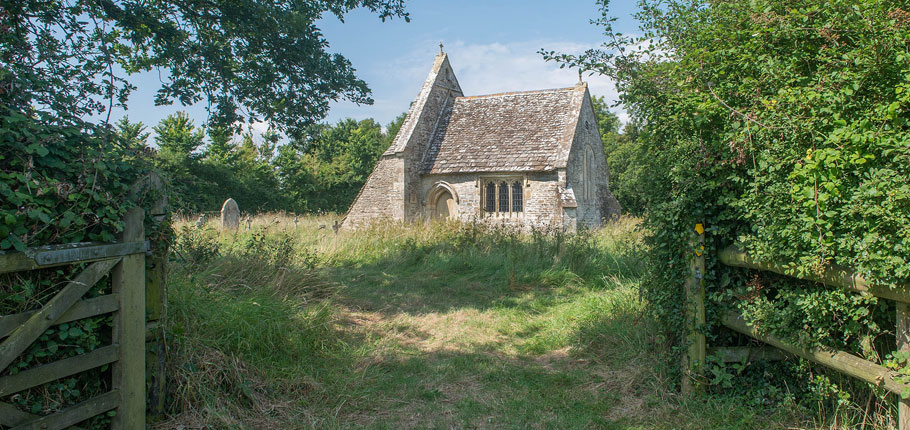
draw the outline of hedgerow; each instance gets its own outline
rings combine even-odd
[[[602,49],[576,56],[544,51],[545,57],[614,77],[624,105],[643,130],[639,140],[647,154],[637,188],[645,190],[652,250],[649,280],[643,284],[652,308],[681,346],[684,310],[683,283],[688,275],[690,231],[697,221],[708,225],[708,257],[720,247],[737,243],[759,261],[783,264],[795,275],[813,273],[832,264],[852,267],[876,284],[890,285],[910,279],[910,27],[907,2],[879,0],[760,0],[745,2],[720,2],[704,0],[643,1],[638,12],[642,33],[634,38],[614,32],[606,1],[602,1],[603,17],[595,22],[604,28],[607,40]],[[893,314],[879,301],[803,282],[721,267],[709,257],[705,283],[709,295],[708,324],[701,328],[713,342],[741,342],[719,327],[717,316],[731,308],[743,311],[751,324],[805,346],[841,347],[875,361],[885,360],[893,347]]]

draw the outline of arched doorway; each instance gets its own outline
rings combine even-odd
[[[443,181],[438,181],[427,192],[424,202],[425,206],[425,214],[430,219],[443,219],[457,217],[458,206],[460,203],[458,193],[452,185]]]
[[[440,190],[436,196],[435,208],[433,216],[434,219],[445,219],[454,215],[456,209],[455,204],[455,200],[451,193],[447,190]]]

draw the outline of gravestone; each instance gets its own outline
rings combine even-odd
[[[221,222],[223,230],[236,230],[239,228],[240,218],[240,212],[237,203],[231,197],[224,202],[221,211]]]

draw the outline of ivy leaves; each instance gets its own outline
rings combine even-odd
[[[129,163],[130,154],[115,140],[103,135],[88,133],[81,127],[53,125],[52,121],[42,115],[31,117],[3,108],[0,112],[0,129],[12,131],[0,134],[0,251],[12,249],[23,251],[26,247],[52,243],[91,241],[112,242],[120,228],[120,221],[128,206],[129,184],[143,172],[142,162]]]

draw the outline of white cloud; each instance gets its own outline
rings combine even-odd
[[[551,43],[529,42],[505,44],[472,45],[458,42],[447,49],[450,59],[463,90],[470,95],[478,95],[502,92],[557,88],[573,86],[578,80],[577,70],[567,69],[560,69],[558,63],[545,61],[537,51],[542,48],[561,52],[576,53],[592,47],[574,43],[561,42]],[[583,79],[587,82],[593,95],[605,96],[608,100],[616,100],[617,95],[614,84],[609,78],[599,75],[589,76],[585,75]]]
[[[457,41],[446,44],[444,48],[458,80],[465,95],[480,95],[504,92],[570,87],[578,82],[577,69],[560,69],[558,63],[545,61],[537,52],[541,49],[570,53],[578,53],[597,46],[565,41],[541,41],[479,44]],[[373,117],[382,123],[386,123],[402,112],[407,110],[411,101],[415,98],[432,65],[433,59],[438,50],[438,45],[430,40],[420,43],[421,48],[372,66],[378,68],[375,72],[362,69],[361,73],[374,90],[375,105],[358,107],[352,103],[341,102],[333,104],[329,119],[333,122],[344,117],[364,118]],[[592,96],[603,96],[611,105],[618,97],[614,83],[605,76],[585,74],[583,78],[588,84]],[[627,121],[628,115],[624,112],[618,111],[620,118]]]

